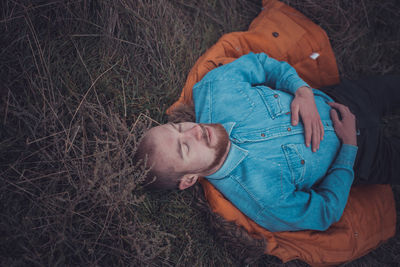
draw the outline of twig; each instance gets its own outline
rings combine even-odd
[[[8,110],[9,104],[10,94],[10,90],[8,90],[7,98],[7,102],[6,104],[4,116],[3,123],[5,126],[7,119]]]
[[[120,42],[130,44],[128,45],[133,45],[133,46],[145,49],[146,47],[142,46],[144,45],[140,45],[136,43],[135,43],[122,39],[107,35],[103,34],[72,34],[71,37],[106,37],[111,39],[116,40]]]
[[[10,184],[24,192],[34,197],[35,197],[37,196],[32,193],[19,186],[14,183],[13,183],[7,179],[3,178],[4,181]],[[9,167],[12,169],[19,174],[20,174],[20,177],[24,177],[24,175],[17,170],[12,166]]]
[[[74,133],[74,137],[73,135],[72,141],[70,141],[70,146],[66,149],[66,153],[68,153],[72,147],[73,145],[73,143],[75,139],[80,128],[80,126],[75,127],[77,128]],[[67,146],[67,143],[66,144]]]
[[[136,125],[143,115],[144,118],[145,117],[158,125],[160,125],[162,124],[157,121],[153,119],[149,116],[143,113],[140,113],[140,114],[135,122],[132,127],[133,128],[137,127],[136,126]]]
[[[66,171],[60,171],[58,172],[52,173],[44,175],[34,178],[30,179],[26,179],[16,183],[16,184],[20,184],[28,182],[36,181],[53,175],[62,174],[68,172]]]
[[[119,62],[118,60],[116,63],[99,75],[94,81],[91,86],[90,86],[85,94],[82,99],[74,113],[70,122],[70,124],[71,126],[72,122],[74,119],[81,106],[83,102],[86,98],[88,94],[90,91],[101,77],[116,66]]]
[[[370,28],[370,24],[368,14],[367,9],[365,5],[364,0],[361,1],[365,15],[367,22],[368,28]]]
[[[26,143],[28,145],[44,140],[50,137],[52,137],[61,133],[63,133],[66,131],[61,131],[54,133],[50,135],[36,139],[32,141],[31,140],[30,142],[28,137]],[[80,126],[75,126],[77,127],[72,127],[75,128],[80,128]]]
[[[125,89],[124,82],[125,81],[121,80],[121,83],[123,95],[124,111],[124,118],[128,117],[127,116],[127,107],[126,102]]]
[[[162,124],[153,119],[149,116],[143,113],[140,113],[134,124],[132,126],[130,130],[129,134],[124,142],[123,146],[121,147],[125,147],[125,146],[129,139],[130,135],[132,135],[132,133],[135,129],[137,124],[142,117],[145,117],[151,121],[157,124],[157,125],[161,125]]]

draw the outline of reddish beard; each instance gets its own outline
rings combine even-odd
[[[220,164],[226,152],[227,148],[229,144],[229,136],[224,127],[220,124],[200,124],[203,130],[203,137],[206,141],[208,140],[207,136],[206,131],[204,128],[204,126],[210,127],[214,129],[215,136],[213,136],[217,139],[217,143],[213,146],[210,146],[210,148],[214,149],[215,153],[215,157],[213,162],[211,164],[207,170],[208,171],[212,170],[213,169]]]

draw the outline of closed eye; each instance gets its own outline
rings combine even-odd
[[[183,144],[178,140],[177,141],[177,152],[181,159],[182,158],[183,160],[183,152],[184,152],[183,150],[185,149]],[[181,124],[168,123],[170,124],[173,129],[175,129],[175,131],[181,132]]]
[[[182,146],[183,150],[186,155],[189,153],[189,146],[188,145],[184,143]]]

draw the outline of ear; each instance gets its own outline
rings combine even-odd
[[[195,184],[198,179],[198,176],[196,175],[188,174],[183,176],[179,183],[179,189],[182,190],[186,189],[186,188],[190,187]]]

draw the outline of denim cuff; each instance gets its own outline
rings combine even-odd
[[[294,95],[299,88],[304,86],[307,87],[311,88],[307,83],[297,77],[291,80],[289,84],[291,85],[287,87],[289,88],[288,90],[290,93]]]
[[[335,164],[339,165],[343,165],[349,168],[353,168],[358,149],[358,147],[353,145],[346,144],[342,144],[341,150],[340,151],[336,159]]]

